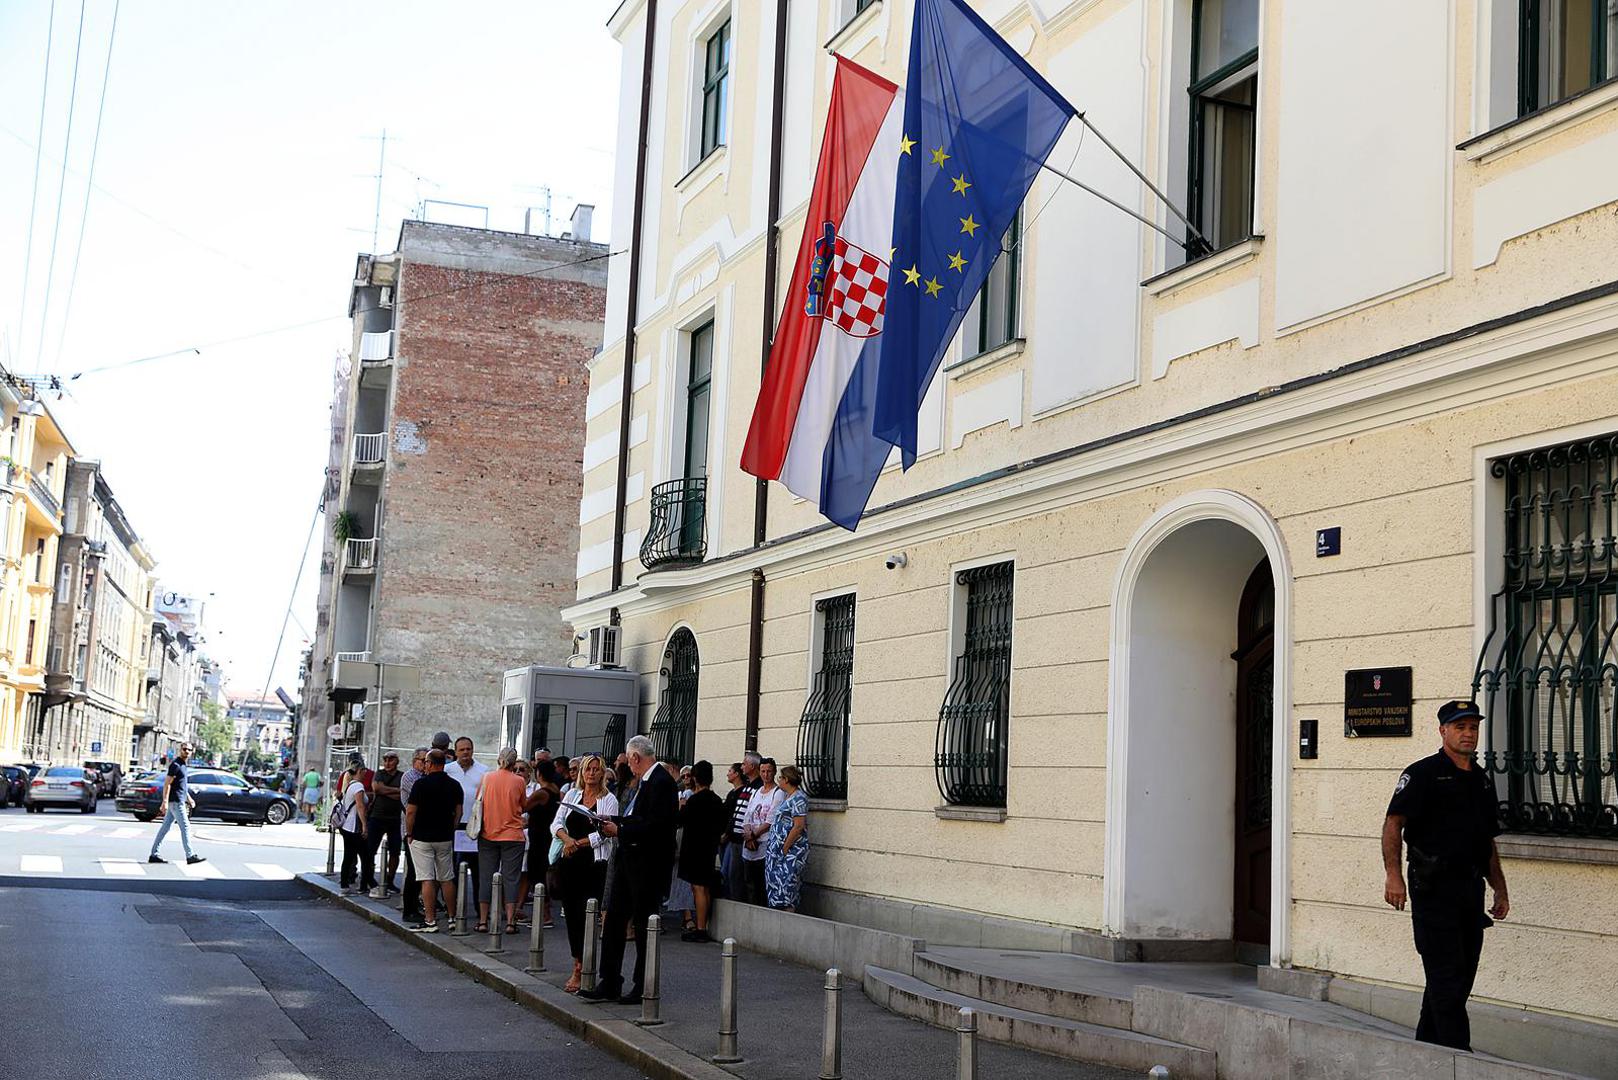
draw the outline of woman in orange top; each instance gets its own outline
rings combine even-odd
[[[517,933],[517,905],[525,842],[523,807],[526,785],[515,769],[518,756],[516,749],[508,747],[500,751],[496,769],[486,774],[480,784],[477,797],[482,802],[481,825],[477,839],[479,872],[481,879],[478,932],[488,932],[492,876],[496,868],[501,872],[505,919],[505,933]]]

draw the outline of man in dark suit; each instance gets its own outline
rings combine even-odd
[[[611,871],[615,875],[604,923],[600,975],[596,988],[579,996],[592,1000],[615,1000],[625,1005],[641,1003],[648,918],[658,910],[666,895],[674,864],[679,803],[676,782],[657,761],[652,741],[644,736],[630,738],[625,749],[634,781],[627,791],[618,793],[623,812],[617,822],[603,822],[601,834],[619,840]],[[622,962],[629,925],[636,927],[636,956],[632,987],[623,991]]]

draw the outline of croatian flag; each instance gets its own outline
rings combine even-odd
[[[1001,251],[1003,239],[1037,174],[1075,110],[962,0],[916,0],[906,90],[839,56],[819,164],[793,277],[743,452],[741,467],[815,502],[828,519],[854,530],[883,468],[896,445],[907,469],[915,458],[917,416],[923,396],[962,321]]]

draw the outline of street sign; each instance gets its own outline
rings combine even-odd
[[[103,743],[99,741],[92,741],[90,750],[92,754],[100,754],[103,750]]]
[[[1345,709],[1344,734],[1348,737],[1365,737],[1410,736],[1412,732],[1412,667],[1393,667],[1377,669],[1352,670],[1345,672]]]

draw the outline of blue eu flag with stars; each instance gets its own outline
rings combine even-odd
[[[873,377],[874,435],[900,448],[906,469],[915,461],[919,405],[948,347],[1001,250],[1001,242],[1043,164],[1076,110],[962,0],[916,0],[898,175],[890,279],[882,347]]]

